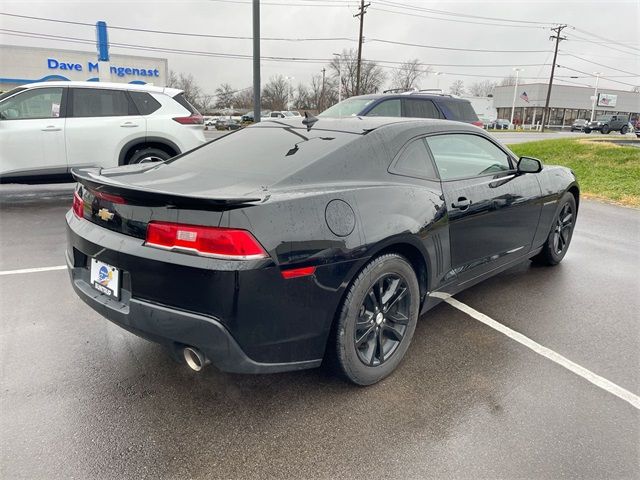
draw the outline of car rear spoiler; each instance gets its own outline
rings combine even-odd
[[[76,181],[88,188],[95,191],[117,195],[141,205],[160,206],[172,206],[182,208],[209,210],[225,210],[253,203],[259,203],[267,199],[268,195],[261,197],[233,197],[198,195],[185,195],[146,188],[119,182],[109,177],[101,175],[102,168],[85,168],[81,169],[71,169],[71,174]]]

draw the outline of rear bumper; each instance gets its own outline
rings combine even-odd
[[[316,367],[321,364],[332,322],[345,288],[344,279],[352,268],[358,268],[355,260],[319,266],[313,276],[284,280],[279,269],[272,261],[259,260],[254,264],[233,262],[193,256],[146,247],[141,239],[108,230],[87,221],[77,219],[70,210],[67,214],[67,261],[73,288],[85,303],[114,323],[140,336],[176,349],[188,346],[199,348],[220,370],[242,373],[276,372]],[[118,268],[121,273],[120,300],[110,298],[94,289],[89,282],[89,266],[91,257]]]
[[[89,283],[89,274],[87,269],[74,267],[72,259],[67,254],[67,264],[72,286],[79,297],[92,308],[109,320],[121,327],[141,337],[167,346],[177,351],[186,346],[194,346],[200,349],[211,362],[222,371],[236,373],[272,373],[318,367],[323,359],[283,363],[265,363],[257,362],[248,357],[229,332],[217,319],[178,310],[132,298],[128,295],[123,295],[121,301],[115,300],[94,289]]]

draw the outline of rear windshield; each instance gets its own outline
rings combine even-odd
[[[195,107],[188,102],[183,93],[179,93],[179,94],[173,97],[180,105],[187,109],[190,113],[195,114],[199,114],[199,113]]]
[[[361,136],[357,134],[316,129],[307,132],[306,128],[290,128],[263,126],[256,126],[242,129],[211,142],[171,162],[183,168],[202,171],[210,169],[219,172],[249,172],[275,179],[287,174],[292,173]]]
[[[467,122],[474,122],[478,121],[477,115],[472,106],[470,102],[466,101],[449,101],[451,102],[446,102],[446,106],[452,113],[454,117],[449,120],[452,120]]]

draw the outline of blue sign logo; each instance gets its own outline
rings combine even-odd
[[[158,68],[152,69],[128,67],[110,66],[110,72],[119,77],[131,76],[146,77],[160,77],[160,72]],[[47,58],[47,68],[54,70],[76,71],[80,72],[84,71],[83,65],[79,63],[64,62],[54,58]],[[89,72],[98,71],[99,67],[98,62],[87,62],[87,71]]]

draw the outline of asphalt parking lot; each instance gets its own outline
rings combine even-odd
[[[1,187],[0,192],[0,477],[34,479],[71,478],[544,478],[637,478],[640,464],[640,412],[635,406],[444,302],[421,319],[407,357],[395,374],[374,387],[357,388],[331,376],[325,369],[264,376],[229,375],[210,368],[198,375],[170,359],[161,347],[138,338],[107,322],[74,296],[64,269],[15,274],[12,270],[63,266],[65,243],[64,215],[71,203],[68,187]],[[640,392],[640,254],[640,211],[583,200],[571,248],[562,264],[555,268],[534,267],[527,262],[459,295],[456,299],[637,396]]]

